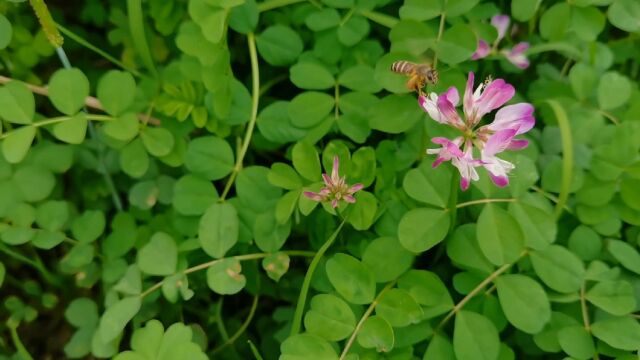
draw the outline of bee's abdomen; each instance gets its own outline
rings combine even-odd
[[[396,61],[392,64],[391,69],[392,71],[398,73],[407,74],[411,73],[414,69],[415,68],[415,64],[411,62],[407,61]]]

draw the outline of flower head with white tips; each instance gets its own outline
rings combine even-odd
[[[494,15],[491,20],[491,25],[497,30],[498,36],[492,45],[483,39],[479,39],[476,51],[471,58],[473,60],[478,60],[486,57],[492,54],[500,54],[517,67],[521,69],[526,69],[530,64],[525,54],[529,47],[529,43],[525,42],[520,42],[510,49],[504,49],[498,50],[498,45],[505,36],[510,24],[510,18],[506,15]]]
[[[463,190],[468,189],[470,182],[480,179],[475,168],[481,166],[485,168],[496,185],[502,187],[508,185],[508,174],[515,166],[511,163],[496,156],[506,150],[519,150],[529,145],[527,140],[514,138],[518,135],[528,132],[535,124],[532,104],[522,103],[502,106],[514,96],[515,90],[513,86],[500,79],[482,83],[474,89],[474,73],[470,72],[466,86],[463,102],[463,117],[456,109],[460,99],[457,89],[453,86],[440,95],[432,93],[429,97],[419,96],[419,105],[436,121],[453,127],[461,132],[462,135],[451,140],[441,137],[432,138],[432,142],[442,147],[437,149],[427,149],[427,154],[438,155],[432,166],[436,167],[446,161],[450,161],[459,170],[461,177],[460,185]],[[493,122],[487,125],[479,126],[483,116],[499,108]],[[478,149],[480,158],[474,158],[474,148]]]
[[[325,173],[322,174],[323,179],[325,186],[317,193],[307,191],[303,193],[309,199],[320,202],[325,202],[330,201],[333,208],[338,207],[340,201],[344,201],[348,203],[355,203],[356,201],[354,194],[363,188],[363,184],[358,183],[350,186],[346,183],[346,176],[340,177],[339,172],[339,157],[334,155],[331,176]]]

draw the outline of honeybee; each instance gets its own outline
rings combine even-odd
[[[409,76],[409,80],[407,82],[407,88],[413,91],[417,91],[420,95],[424,95],[423,89],[427,83],[435,85],[438,81],[439,76],[437,70],[433,68],[430,64],[417,64],[412,62],[400,60],[402,61],[396,61],[392,64],[391,69],[393,72]]]

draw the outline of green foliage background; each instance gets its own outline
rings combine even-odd
[[[639,359],[640,339],[640,95],[637,84],[640,64],[640,3],[636,0],[148,0],[84,1],[0,0],[0,292],[0,359],[114,358],[118,360],[185,359],[587,359]],[[506,158],[516,164],[507,188],[495,188],[484,171],[468,192],[460,192],[454,169],[448,164],[434,170],[424,151],[431,137],[447,135],[446,129],[428,117],[405,86],[406,77],[389,71],[394,60],[432,61],[437,57],[440,83],[427,89],[438,93],[453,85],[462,91],[467,73],[505,79],[518,89],[514,100],[534,103],[537,127],[527,134],[531,146]],[[329,169],[336,154],[349,183],[364,183],[355,204],[335,210],[302,197],[303,190],[319,190],[322,169]],[[495,14],[510,14],[513,25],[501,47],[529,41],[530,68],[521,71],[497,54],[471,62],[479,38],[492,43],[498,34],[488,21]]]

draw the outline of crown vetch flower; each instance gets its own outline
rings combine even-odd
[[[474,90],[474,72],[469,72],[463,102],[463,118],[456,109],[460,99],[457,89],[453,86],[440,95],[433,93],[427,97],[423,96],[419,97],[419,105],[437,122],[451,126],[460,131],[462,135],[451,140],[441,137],[432,138],[432,142],[441,146],[441,148],[426,150],[427,154],[438,155],[432,166],[436,167],[446,161],[451,161],[461,174],[460,186],[464,190],[468,189],[470,182],[480,179],[475,167],[482,166],[487,170],[493,182],[500,187],[508,185],[508,173],[514,168],[514,164],[499,158],[498,154],[506,150],[520,150],[528,145],[528,140],[515,138],[516,136],[527,132],[536,124],[533,115],[534,108],[529,102],[502,106],[514,96],[515,90],[513,86],[500,79],[481,84]],[[487,125],[479,126],[483,116],[499,108],[493,122]],[[474,158],[474,147],[478,149],[480,158]]]
[[[510,18],[506,15],[496,15],[492,17],[491,22],[492,26],[497,29],[498,35],[492,46],[484,39],[479,39],[477,48],[471,58],[473,60],[478,60],[486,57],[492,54],[500,54],[517,67],[525,70],[530,64],[524,53],[529,47],[529,42],[521,42],[519,43],[511,49],[505,49],[499,50],[497,49],[500,42],[505,36],[510,24]]]
[[[305,196],[315,201],[322,202],[330,201],[333,208],[338,207],[340,201],[344,201],[348,203],[355,203],[356,201],[354,194],[355,193],[363,188],[363,184],[358,183],[350,186],[346,183],[346,176],[340,177],[339,174],[339,157],[334,155],[331,176],[325,173],[322,174],[323,179],[325,186],[321,188],[318,193],[308,191],[303,193]]]

